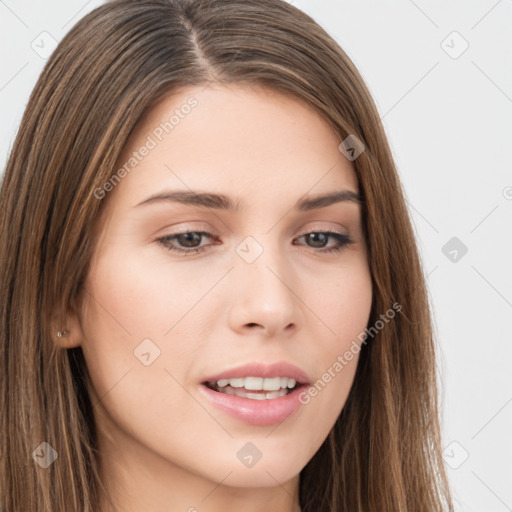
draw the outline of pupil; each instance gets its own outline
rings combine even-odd
[[[181,243],[185,242],[183,245],[187,247],[194,247],[198,245],[193,243],[190,246],[190,242],[199,242],[201,237],[202,236],[198,233],[192,232],[191,233],[187,233],[179,235],[179,242]]]
[[[320,247],[324,247],[327,239],[327,235],[323,233],[311,233],[307,236],[309,236],[309,240],[313,242],[314,244],[318,242],[318,238],[321,241],[320,245],[316,245],[314,246]]]

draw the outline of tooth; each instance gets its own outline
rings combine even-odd
[[[247,398],[259,400],[265,400],[266,398],[265,394],[255,393],[247,393],[245,394],[246,398]]]
[[[274,391],[266,393],[266,398],[269,399],[273,399],[278,398],[285,395],[286,394],[286,390],[281,388],[280,389],[279,391]]]
[[[250,390],[262,390],[263,386],[263,378],[261,377],[246,377],[245,380],[245,386],[244,384],[245,389]]]
[[[231,378],[233,379],[229,379],[229,385],[235,388],[239,388],[244,387],[244,383],[245,379],[243,378]]]
[[[265,378],[263,381],[263,390],[270,391],[276,391],[280,389],[281,387],[281,378],[277,377],[273,378]]]
[[[222,388],[217,388],[218,391],[229,395],[233,395],[245,398],[259,400],[274,399],[285,396],[287,393],[287,388],[281,388],[278,390],[265,393],[255,393],[249,392],[244,388],[235,388],[231,386],[226,386]]]
[[[218,390],[227,392],[229,390],[244,388],[245,390],[262,391],[275,391],[291,389],[295,387],[296,383],[295,378],[279,377],[266,378],[250,376],[248,377],[226,379],[220,379],[215,383]],[[261,393],[260,396],[265,396],[265,393]]]

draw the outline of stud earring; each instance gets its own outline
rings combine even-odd
[[[59,331],[57,332],[57,336],[60,338],[66,335],[70,331],[64,330],[63,331]]]

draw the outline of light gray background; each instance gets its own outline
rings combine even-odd
[[[315,18],[340,44],[359,68],[373,95],[384,122],[405,189],[418,238],[433,305],[439,349],[439,374],[441,387],[444,452],[455,496],[457,512],[503,512],[512,510],[512,395],[511,361],[512,277],[511,267],[512,173],[510,148],[512,141],[512,0],[452,1],[403,0],[379,1],[292,0],[294,4]],[[57,1],[0,0],[0,113],[0,160],[2,172],[26,103],[46,60],[40,54],[50,47],[50,36],[59,41],[78,19],[103,2],[79,0]],[[461,244],[468,248],[463,256]]]

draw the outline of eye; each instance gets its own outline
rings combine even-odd
[[[205,237],[218,241],[218,237],[211,233],[204,231],[189,231],[170,235],[157,239],[156,242],[171,251],[181,253],[188,254],[204,252],[208,245],[200,245],[201,239]],[[314,231],[301,236],[295,240],[304,238],[308,244],[314,244],[308,246],[320,253],[324,253],[337,252],[353,242],[349,236],[341,233],[329,231]],[[336,243],[333,246],[326,249],[327,241],[331,238],[335,239]]]
[[[316,252],[324,253],[337,252],[341,250],[346,246],[354,242],[348,235],[346,235],[341,233],[329,231],[314,231],[301,236],[297,239],[305,238],[308,243],[313,243],[313,249],[320,249]],[[337,243],[325,250],[328,238],[334,238]]]
[[[197,245],[203,237],[215,238],[213,234],[205,231],[190,231],[171,235],[168,235],[158,239],[155,241],[169,250],[181,253],[198,253],[204,251],[204,246]],[[176,241],[185,246],[181,247],[177,246],[173,241]]]

